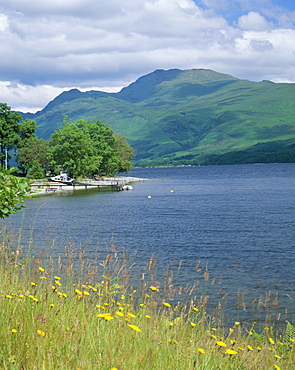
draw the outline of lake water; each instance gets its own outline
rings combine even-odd
[[[226,295],[228,310],[235,309],[237,294],[245,294],[245,304],[238,315],[250,315],[251,301],[261,296],[261,308],[266,315],[268,304],[274,306],[277,317],[294,321],[295,313],[294,296],[295,266],[295,164],[260,164],[253,165],[184,167],[140,169],[132,169],[131,176],[150,179],[146,181],[133,183],[133,191],[111,192],[98,192],[97,189],[70,193],[52,194],[27,201],[28,209],[13,216],[4,223],[16,228],[21,225],[23,237],[34,236],[36,249],[48,248],[54,238],[54,248],[62,250],[70,242],[84,245],[85,257],[92,258],[98,245],[102,249],[113,242],[133,254],[136,250],[135,263],[143,268],[153,253],[157,261],[157,271],[160,279],[166,266],[174,266],[174,285],[198,284],[196,295],[207,294],[217,296],[218,292]],[[203,273],[208,269],[209,281],[204,280]],[[180,259],[182,263],[181,270],[177,269]],[[199,261],[201,270],[197,272],[196,267]],[[274,292],[267,298],[269,290]]]

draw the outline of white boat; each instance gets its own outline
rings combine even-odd
[[[65,183],[63,184],[73,185],[74,179],[68,177],[66,173],[59,173],[61,174],[53,177],[51,177],[51,180],[56,182],[60,182]]]
[[[133,190],[133,187],[130,185],[125,185],[121,188],[124,190]]]

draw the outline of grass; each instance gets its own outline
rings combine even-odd
[[[82,250],[76,251],[71,245],[59,256],[52,257],[43,252],[36,257],[31,257],[22,251],[22,246],[13,247],[12,236],[3,229],[0,244],[0,308],[0,369],[13,369],[48,370],[55,369],[152,370],[171,369],[180,370],[247,369],[252,370],[293,369],[295,361],[295,328],[288,321],[283,331],[278,331],[270,326],[264,327],[258,334],[253,323],[234,322],[229,328],[223,321],[206,312],[208,304],[206,297],[178,301],[169,276],[160,284],[153,274],[154,261],[152,257],[148,262],[144,273],[138,273],[138,280],[133,282],[131,271],[135,267],[129,259],[126,253],[113,246],[104,259],[99,259],[93,264],[86,261]]]

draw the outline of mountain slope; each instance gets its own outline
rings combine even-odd
[[[83,93],[76,89],[60,94],[41,111],[34,114],[24,115],[24,119],[29,117],[37,121],[39,136],[48,139],[53,131],[61,127],[64,114],[75,120],[81,119],[92,120],[101,119],[116,131],[124,135],[136,151],[136,161],[142,164],[165,163],[203,163],[201,158],[217,157],[225,153],[245,150],[259,143],[277,142],[274,151],[279,151],[281,147],[290,151],[294,150],[283,142],[295,138],[295,84],[276,84],[268,81],[256,82],[241,80],[231,76],[203,69],[181,71],[176,69],[166,71],[159,70],[142,77],[117,93],[109,93],[93,91]]]

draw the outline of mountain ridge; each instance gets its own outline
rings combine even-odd
[[[170,70],[157,70],[139,78],[128,86],[116,93],[97,91],[82,92],[77,89],[63,92],[50,102],[40,111],[33,114],[23,114],[23,118],[31,118],[37,121],[37,136],[48,139],[53,131],[61,127],[64,114],[74,120],[82,119],[91,120],[101,119],[117,132],[124,135],[136,152],[135,162],[143,165],[184,163],[203,164],[204,158],[222,160],[218,157],[231,152],[233,156],[239,152],[247,150],[256,144],[276,142],[274,151],[279,151],[277,142],[281,142],[281,150],[288,148],[291,159],[294,149],[284,144],[285,140],[295,140],[295,111],[293,107],[295,96],[295,84],[278,84],[268,81],[255,82],[241,79],[207,69],[194,69],[188,70],[172,69]]]

